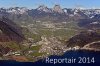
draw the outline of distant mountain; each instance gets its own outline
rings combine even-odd
[[[80,19],[78,24],[81,28],[82,27],[90,29],[100,29],[100,19],[98,17],[98,20],[95,16],[95,18],[89,19]]]
[[[31,24],[32,24],[38,21],[42,23],[43,22],[49,22],[56,23],[71,22],[75,22],[80,27],[88,29],[96,29],[100,28],[100,9],[80,9],[74,8],[76,9],[67,8],[63,8],[59,5],[56,5],[52,8],[50,8],[44,5],[40,5],[38,8],[34,9],[30,9],[23,7],[18,7],[4,8],[0,8],[0,18],[5,17],[5,16],[14,22],[21,25],[24,24],[24,25]]]
[[[36,10],[49,13],[53,11],[52,10],[46,6],[44,5],[40,5]]]
[[[52,10],[55,12],[60,13],[64,13],[64,12],[60,6],[61,5],[55,5]]]
[[[6,9],[6,12],[13,14],[24,14],[29,10],[27,8],[23,7],[18,7],[12,8],[13,7]]]
[[[34,9],[30,9],[23,7],[18,7],[4,8],[0,8],[0,17],[5,16],[14,21],[15,22],[24,22],[22,21],[27,22],[32,22],[36,20],[49,21],[49,20],[55,22],[62,22],[74,20],[75,22],[75,20],[91,18],[97,19],[95,18],[100,18],[99,15],[100,17],[99,13],[100,15],[100,9],[80,9],[74,8],[76,9],[66,8],[61,8],[61,6],[60,5],[56,5],[52,8],[48,8],[48,7],[44,5],[40,5],[38,8]]]

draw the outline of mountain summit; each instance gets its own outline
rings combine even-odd
[[[44,5],[40,5],[37,9],[37,10],[47,12],[51,12],[51,9]]]
[[[59,6],[61,5],[56,5],[53,7],[53,11],[60,13],[63,13],[63,11],[61,7]]]

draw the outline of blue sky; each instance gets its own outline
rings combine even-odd
[[[14,7],[18,6],[23,7],[33,8],[37,8],[38,6],[43,4],[49,7],[53,7],[55,3],[56,4],[60,4],[63,8],[65,7],[70,8],[74,8],[80,6],[86,8],[95,8],[93,7],[98,8],[100,8],[100,0],[0,0],[0,7]]]

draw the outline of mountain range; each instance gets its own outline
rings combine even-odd
[[[90,19],[96,17],[94,18],[99,18],[100,16],[100,9],[80,9],[74,8],[76,9],[66,8],[61,8],[61,6],[60,5],[56,5],[52,8],[48,8],[48,7],[44,5],[40,5],[38,8],[34,9],[29,9],[25,7],[18,7],[4,8],[0,8],[0,17],[3,16],[5,16],[11,19],[12,20],[14,20],[16,22],[22,21],[20,22],[25,21],[29,21],[30,22],[36,20],[41,20],[46,21],[47,20],[51,20],[55,22],[63,22],[67,20],[68,21],[73,20],[84,19],[88,19],[86,18]]]

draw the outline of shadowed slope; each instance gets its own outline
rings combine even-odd
[[[25,39],[24,35],[23,35],[20,27],[16,24],[10,20],[6,18],[5,19],[4,17],[0,19],[0,29],[5,35],[9,37],[9,39],[13,41],[20,42]]]

